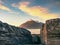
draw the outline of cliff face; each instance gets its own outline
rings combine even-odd
[[[59,45],[60,43],[59,44],[60,40],[59,37],[60,39],[60,19],[58,18],[56,19],[47,20],[45,24],[43,26],[42,31],[41,29],[42,41],[47,45]]]
[[[52,20],[47,20],[46,23],[46,28],[49,33],[48,34],[52,33],[50,34],[56,34],[56,35],[60,33],[60,19],[50,19]]]
[[[32,38],[31,33],[27,30],[23,28],[19,28],[14,26],[9,25],[6,23],[2,23],[0,20],[0,45],[13,45],[26,44],[32,44]]]

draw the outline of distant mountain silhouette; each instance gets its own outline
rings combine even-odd
[[[19,27],[31,29],[40,29],[41,28],[43,23],[42,22],[38,22],[33,20],[30,20],[20,25]]]

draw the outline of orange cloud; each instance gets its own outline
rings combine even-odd
[[[50,19],[59,17],[55,14],[52,14],[48,13],[48,9],[44,8],[45,7],[37,6],[29,7],[27,6],[31,3],[27,2],[21,2],[18,4],[18,8],[23,11],[29,14],[29,15],[36,16],[43,20],[44,21]]]

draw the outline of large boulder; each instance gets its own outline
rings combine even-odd
[[[32,38],[31,33],[27,30],[23,28],[19,28],[14,26],[9,25],[6,23],[2,23],[0,20],[0,45],[14,45],[27,44],[32,44]]]
[[[60,45],[60,19],[59,18],[55,19],[47,20],[45,24],[43,26],[41,32],[42,42],[46,44],[47,45]]]

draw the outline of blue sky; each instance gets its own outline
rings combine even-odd
[[[60,18],[60,0],[0,0],[0,20],[4,22],[8,22],[6,23],[13,25],[18,26],[23,23],[31,19],[42,22],[44,22],[49,19],[58,18]]]

